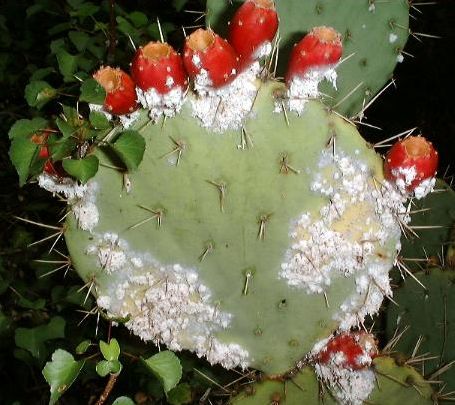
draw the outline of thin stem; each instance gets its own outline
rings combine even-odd
[[[109,32],[108,36],[109,40],[108,57],[109,63],[113,62],[115,58],[115,53],[117,40],[116,35],[116,27],[115,4],[115,0],[109,0],[109,7],[110,17],[109,28]]]
[[[96,405],[103,405],[107,399],[113,388],[117,380],[119,374],[111,374],[103,392],[96,403]]]

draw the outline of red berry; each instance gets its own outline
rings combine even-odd
[[[167,93],[175,87],[184,87],[187,83],[187,77],[181,56],[167,43],[155,42],[149,42],[145,47],[138,49],[132,61],[131,72],[132,77],[138,87],[145,91],[151,88],[155,89],[158,93],[163,95]]]
[[[420,183],[426,179],[433,178],[436,174],[438,163],[438,153],[434,148],[431,142],[427,141],[423,136],[411,136],[395,143],[386,155],[384,167],[385,177],[389,180],[395,182],[402,179],[406,183],[407,191],[413,191]]]
[[[104,109],[108,112],[117,115],[121,115],[131,113],[137,109],[137,97],[134,83],[130,76],[119,68],[115,69],[109,66],[105,67],[101,67],[93,76],[96,81],[106,90],[106,97],[104,103]]]
[[[240,57],[241,68],[246,67],[259,58],[256,52],[260,50],[261,46],[272,41],[278,29],[278,18],[275,6],[273,0],[247,0],[237,11],[230,22],[228,40]]]
[[[207,70],[208,78],[211,82],[211,87],[217,88],[231,82],[236,76],[238,69],[238,63],[239,59],[235,51],[229,43],[220,37],[211,30],[198,29],[189,36],[185,41],[183,62],[190,77],[194,79],[200,74],[202,70]]]
[[[48,137],[52,134],[52,130],[47,130],[47,129],[39,133],[32,134],[31,141],[36,144],[40,146],[39,155],[38,155],[40,159],[44,159],[46,160],[43,167],[43,171],[51,175],[60,177],[64,177],[65,173],[62,166],[60,162],[53,162],[50,157],[51,153],[47,144]]]
[[[348,368],[354,370],[358,370],[369,366],[372,360],[378,353],[376,341],[373,335],[365,332],[355,332],[351,333],[343,333],[332,337],[326,345],[317,355],[316,360],[322,364],[332,364],[342,368]]]
[[[47,159],[50,155],[49,150],[47,144],[47,140],[49,136],[53,133],[49,130],[45,130],[41,132],[33,134],[31,138],[31,140],[33,143],[41,146],[39,152],[39,158],[43,159]]]
[[[335,64],[340,60],[342,53],[342,49],[341,36],[337,31],[330,27],[320,26],[312,29],[292,50],[289,62],[288,69],[286,76],[286,82],[289,83],[295,76],[300,77],[305,75],[310,69],[328,67]]]

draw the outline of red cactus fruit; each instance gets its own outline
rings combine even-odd
[[[436,174],[438,163],[438,153],[434,148],[431,142],[427,141],[423,136],[411,136],[395,143],[386,155],[384,167],[385,177],[389,180],[395,182],[400,180],[405,182],[407,191],[411,192],[421,183],[426,179],[433,178]]]
[[[47,129],[39,133],[32,134],[31,140],[35,145],[40,145],[39,153],[38,155],[40,159],[46,160],[43,167],[43,171],[51,175],[62,177],[65,175],[64,171],[59,162],[53,162],[50,156],[50,152],[47,143],[48,138],[52,134],[52,130]]]
[[[272,41],[278,29],[278,18],[274,2],[273,0],[246,0],[241,7],[237,10],[229,24],[229,35],[228,40],[240,57],[240,69],[244,68],[261,56],[257,54],[260,49],[263,45]]]
[[[96,81],[106,90],[106,96],[103,107],[108,112],[117,115],[121,115],[131,113],[137,109],[137,97],[134,83],[130,76],[119,68],[101,67],[93,76]]]
[[[191,34],[185,41],[183,63],[190,77],[194,79],[200,74],[202,70],[206,71],[212,87],[217,88],[229,83],[234,79],[237,73],[239,59],[235,51],[229,43],[220,37],[211,30],[205,30],[201,28]]]
[[[378,352],[376,341],[373,335],[365,332],[352,332],[350,333],[342,333],[331,338],[326,345],[317,355],[316,360],[322,364],[332,364],[342,368],[348,368],[354,370],[359,370],[370,366],[372,359],[377,356]]]
[[[155,89],[159,94],[164,95],[174,88],[179,87],[184,87],[187,83],[187,77],[181,56],[167,43],[155,42],[150,42],[145,46],[138,49],[133,59],[131,67],[131,74],[133,79],[138,87],[145,91],[151,88]]]
[[[286,82],[289,83],[295,76],[299,77],[303,76],[311,69],[328,67],[335,64],[340,60],[342,53],[341,35],[333,28],[324,26],[320,26],[312,29],[300,42],[296,44],[292,50],[286,75]]]

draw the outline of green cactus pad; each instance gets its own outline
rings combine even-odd
[[[310,367],[306,367],[291,379],[287,379],[283,382],[273,381],[265,381],[248,386],[246,392],[240,394],[231,401],[230,405],[267,405],[271,404],[290,405],[313,404],[323,403],[329,405],[339,403],[330,394],[330,389],[324,387]],[[386,357],[379,357],[373,360],[373,368],[375,383],[374,389],[364,403],[378,405],[399,405],[406,403],[419,405],[432,404],[432,391],[431,387],[416,370],[408,366],[398,366],[392,358]],[[361,403],[352,400],[340,403],[351,404]]]
[[[343,58],[353,55],[337,68],[338,75],[337,90],[327,83],[320,86],[321,93],[328,95],[326,102],[348,117],[356,115],[362,108],[392,77],[397,62],[402,60],[402,52],[408,37],[409,13],[409,2],[405,0],[378,1],[372,0],[290,0],[276,2],[280,23],[279,30],[281,39],[280,46],[280,75],[284,74],[292,46],[302,38],[304,34],[316,26],[324,25],[333,27],[343,35]],[[207,23],[221,33],[227,33],[227,22],[243,1],[207,0]],[[352,95],[338,105],[349,94],[357,88]]]
[[[411,356],[419,337],[423,337],[417,356],[428,352],[428,356],[437,356],[436,359],[425,361],[425,374],[430,375],[443,366],[455,360],[455,314],[455,272],[451,270],[446,271],[438,268],[430,268],[425,273],[421,272],[414,274],[426,288],[425,290],[412,279],[407,279],[396,292],[394,298],[400,307],[390,306],[387,315],[387,335],[390,339],[398,326],[402,331],[407,325],[409,328],[398,342],[394,349]],[[434,379],[444,381],[446,385],[444,391],[449,392],[455,390],[455,368],[451,367],[445,372],[439,375]]]
[[[416,212],[412,215],[412,225],[421,228],[416,230],[418,237],[409,234],[407,238],[403,238],[401,254],[404,258],[417,259],[421,260],[433,257],[441,258],[443,254],[442,246],[448,241],[451,228],[455,221],[455,193],[448,184],[441,180],[438,180],[435,187],[436,191],[430,194],[423,199],[413,201],[412,210]],[[413,270],[418,269],[421,265],[425,266],[425,262],[415,261],[405,261],[406,265]]]
[[[401,197],[382,181],[382,161],[361,137],[354,126],[315,101],[309,102],[302,117],[274,112],[276,94],[283,91],[283,84],[255,82],[258,90],[252,111],[242,130],[217,133],[202,128],[198,120],[191,116],[191,103],[195,97],[191,93],[180,114],[157,124],[137,125],[147,144],[144,159],[138,171],[128,174],[130,193],[123,187],[125,178],[108,155],[99,148],[100,169],[95,178],[86,185],[66,192],[75,215],[68,215],[65,236],[74,267],[97,297],[99,306],[111,317],[124,319],[128,328],[145,340],[166,344],[172,350],[188,349],[226,367],[252,366],[270,373],[282,373],[289,369],[321,339],[339,327],[348,329],[379,309],[384,295],[391,294],[388,273],[395,258],[400,232],[395,216],[404,210]],[[40,184],[53,181],[43,175]]]

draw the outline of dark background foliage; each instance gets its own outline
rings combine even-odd
[[[180,49],[183,39],[182,26],[193,26],[198,15],[183,10],[203,10],[202,0],[131,0],[115,1],[114,22],[110,10],[113,0],[90,3],[79,0],[2,0],[0,4],[0,351],[0,404],[47,404],[49,388],[40,371],[56,347],[60,347],[74,353],[75,347],[84,339],[106,339],[113,334],[120,341],[125,372],[118,381],[111,398],[121,395],[129,395],[139,403],[166,403],[158,382],[145,373],[137,357],[154,351],[154,347],[144,345],[121,328],[111,328],[109,322],[90,313],[94,304],[75,273],[65,267],[46,277],[41,276],[65,263],[42,263],[34,260],[66,261],[64,245],[60,240],[54,252],[49,254],[50,243],[28,245],[49,235],[51,230],[21,222],[18,217],[46,224],[54,224],[62,215],[63,206],[33,184],[19,188],[17,175],[8,158],[9,142],[7,132],[16,119],[33,117],[38,113],[28,106],[24,98],[24,89],[31,77],[43,78],[59,91],[59,102],[72,103],[77,95],[79,83],[70,79],[62,80],[60,63],[77,63],[75,70],[83,75],[94,70],[101,62],[118,65],[126,69],[133,53],[127,33],[137,45],[159,37],[155,18],[159,16],[169,43]],[[416,126],[433,141],[441,155],[440,172],[444,173],[455,157],[455,126],[453,100],[455,92],[453,46],[454,40],[455,0],[439,0],[436,5],[418,6],[422,14],[413,9],[412,30],[417,33],[438,35],[440,39],[418,36],[422,42],[411,38],[405,50],[415,58],[408,57],[396,70],[397,87],[388,89],[367,113],[368,122],[384,129],[380,132],[364,126],[361,130],[368,140],[374,142]],[[188,354],[180,354],[184,370],[183,382],[187,383],[194,403],[212,386],[212,403],[222,402],[222,397],[207,377],[222,383],[235,379],[236,374],[214,368]],[[97,359],[97,352],[88,350],[85,355],[89,367],[60,401],[65,404],[83,404],[93,402],[104,389],[105,381],[95,374],[93,361]],[[54,101],[44,107],[42,113],[50,117],[58,115],[59,105]],[[46,327],[52,319],[60,326],[36,331],[31,335],[24,332],[25,328]],[[112,46],[112,28],[115,21],[117,46]],[[76,62],[71,58],[65,59],[67,54],[78,57]],[[94,13],[87,4],[93,4],[97,9]],[[69,32],[87,34],[77,36]]]

